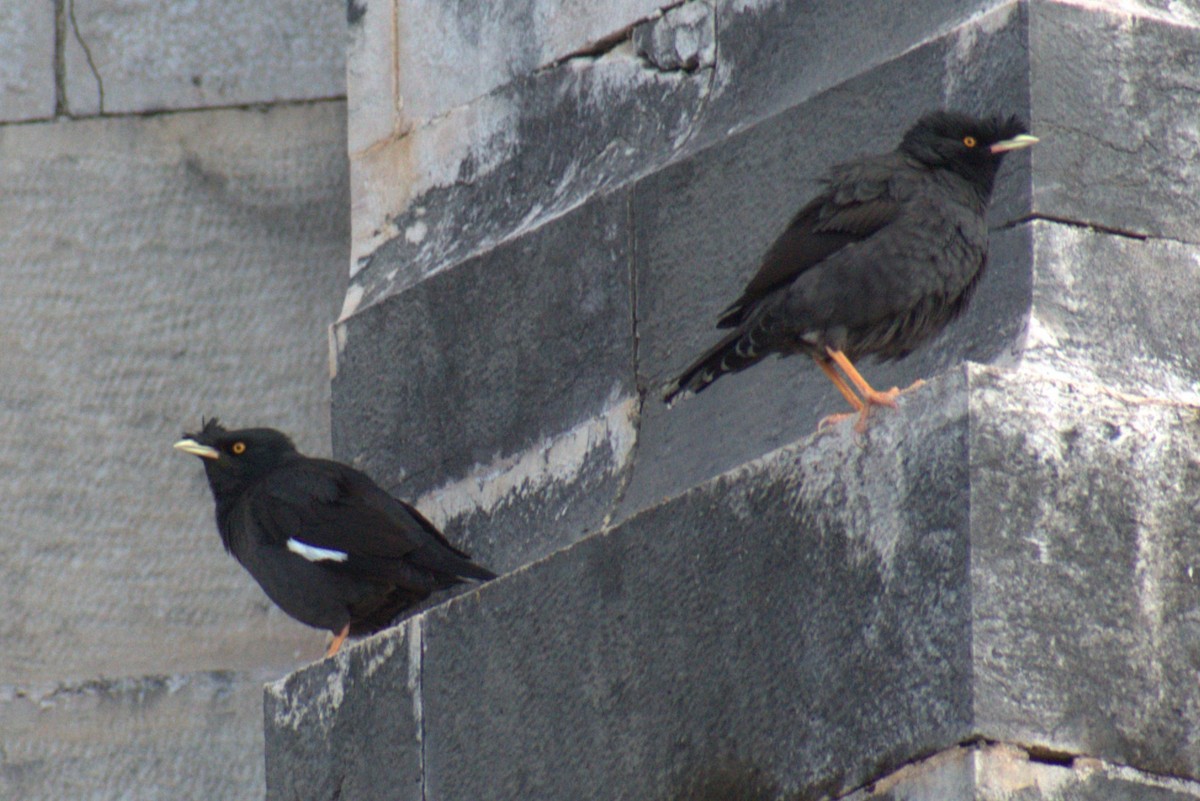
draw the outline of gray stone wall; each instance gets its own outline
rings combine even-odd
[[[0,499],[0,608],[0,797],[9,799],[255,799],[263,797],[261,685],[321,655],[323,636],[281,615],[220,547],[201,470],[169,447],[182,431],[217,413],[233,424],[272,424],[291,431],[305,450],[329,452],[328,326],[342,301],[349,242],[344,83],[345,6],[337,0],[303,3],[276,0],[238,10],[228,3],[163,4],[117,0],[0,3],[0,207]]]
[[[350,286],[334,333],[333,450],[417,503],[502,578],[267,688],[267,797],[460,799],[1193,798],[1200,796],[1196,549],[1200,384],[1195,163],[1200,163],[1199,10],[1194,3],[924,0],[911,3],[697,0],[652,9],[630,2],[594,18],[584,8],[568,41],[542,24],[553,3],[464,4],[401,1],[352,5],[349,95],[353,250]],[[716,336],[713,321],[828,164],[891,147],[921,111],[941,106],[1024,115],[1043,143],[1006,161],[992,208],[991,266],[968,314],[907,361],[865,369],[877,387],[933,378],[858,439],[845,427],[813,435],[816,421],[843,403],[818,370],[798,359],[767,362],[667,411],[660,387]]]

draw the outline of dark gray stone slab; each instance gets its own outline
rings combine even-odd
[[[599,417],[588,419],[568,431],[535,444],[519,456],[481,466],[462,479],[443,485],[417,499],[420,508],[437,520],[451,540],[466,547],[475,558],[499,573],[527,564],[577,540],[600,527],[613,512],[627,480],[636,438],[636,399],[631,398],[606,409]]]
[[[991,738],[1047,746],[1056,751],[1091,755],[1161,774],[1200,779],[1200,685],[1195,681],[1200,662],[1200,542],[1195,535],[1200,519],[1200,422],[1196,407],[1115,398],[1093,385],[1035,381],[980,371],[971,378],[971,584],[976,668],[974,702],[980,730]]]
[[[787,791],[835,791],[855,786],[880,768],[953,744],[970,733],[967,521],[964,380],[961,373],[942,380],[904,425],[897,419],[872,431],[868,447],[857,445],[849,431],[827,434],[784,449],[426,614],[422,679],[426,793],[436,799],[587,798],[662,798],[693,784],[716,765],[736,765]]]
[[[1196,242],[1200,240],[1195,221],[1200,215],[1200,185],[1190,166],[1200,162],[1200,60],[1200,28],[1114,10],[1061,3],[1030,4],[1031,92],[1036,127],[1044,142],[1032,151],[1036,174],[1034,207],[1036,212],[1123,230]]]
[[[634,395],[632,327],[628,256],[628,194],[617,193],[599,198],[547,226],[423,282],[404,293],[360,312],[337,326],[338,357],[333,389],[335,454],[362,467],[401,496],[412,497],[458,482],[461,493],[506,473],[515,504],[523,492],[533,493],[532,504],[546,503],[545,490],[561,495],[549,508],[518,510],[539,537],[554,537],[552,532],[596,527],[604,515],[591,512],[585,494],[617,491],[614,476],[622,468],[632,423],[622,418],[621,405]],[[539,442],[546,449],[524,461],[512,458]],[[500,501],[483,498],[465,506],[493,511]],[[503,554],[486,548],[476,555],[509,564]],[[577,438],[556,451],[554,441],[574,432]],[[464,510],[461,497],[449,516]],[[563,490],[562,484],[580,484],[577,490]]]
[[[842,427],[793,443],[422,615],[420,705],[424,793],[439,800],[504,798],[697,798],[741,786],[755,800],[845,792],[873,781],[881,794],[889,771],[967,741],[1021,743],[1037,775],[1059,764],[1064,782],[1012,785],[1022,774],[998,768],[987,781],[1020,793],[979,798],[1188,798],[1192,791],[1121,768],[1096,779],[1088,759],[1195,782],[1200,776],[1198,657],[1200,637],[1200,547],[1193,535],[1200,516],[1200,430],[1196,407],[1119,397],[1098,386],[970,365],[906,397],[902,414],[882,416],[863,438]],[[411,707],[410,690],[395,678],[377,680],[360,670],[354,681],[381,706]],[[364,759],[355,782],[411,782],[410,773]],[[309,667],[304,687],[344,686],[345,662]],[[295,694],[294,707],[317,721],[345,703]],[[278,748],[278,771],[308,752]],[[354,748],[362,734],[348,727],[335,750]],[[956,798],[898,791],[887,799]],[[974,775],[981,788],[988,773],[978,763]]]
[[[264,701],[267,801],[302,801],[343,798],[358,801],[424,800],[421,769],[422,713],[419,697],[421,676],[420,620],[414,620],[343,650],[336,656],[265,687]]]

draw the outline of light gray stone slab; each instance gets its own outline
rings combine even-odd
[[[232,425],[269,424],[291,431],[305,451],[328,454],[328,333],[343,283],[347,235],[343,104],[333,102],[261,111],[225,111],[0,127],[0,216],[5,222],[0,290],[0,495],[0,536],[7,545],[0,572],[0,676],[8,683],[262,667],[289,668],[320,655],[324,634],[289,621],[221,547],[201,465],[171,450],[171,443],[207,415],[219,415]]]
[[[518,77],[523,76],[578,51],[582,51],[673,4],[670,0],[512,0],[496,3],[466,3],[453,0],[354,0],[350,3],[351,41],[348,93],[352,109],[349,141],[354,152],[408,131],[480,97]]]
[[[55,45],[55,5],[49,2],[7,2],[0,5],[0,51],[5,55],[0,61],[0,122],[52,117],[55,111],[54,49]]]
[[[344,97],[345,93],[345,4],[340,0],[271,0],[266,3],[241,4],[207,0],[185,3],[161,3],[150,0],[71,0],[65,46],[66,104],[71,115],[244,105],[289,100]]]
[[[209,672],[181,675],[90,681],[82,684],[32,689],[0,688],[0,797],[25,801],[117,801],[122,798],[143,801],[171,801],[211,799],[226,801],[256,801],[264,795],[261,716],[261,688],[269,673]]]
[[[869,786],[846,797],[844,801],[1191,801],[1200,797],[1200,783],[1154,775],[1080,755],[1031,753],[1018,746],[1004,743],[988,743],[954,748],[922,760],[872,782]],[[775,796],[761,796],[763,801]]]
[[[1125,3],[1087,4],[1040,2],[1029,5],[1030,83],[1034,125],[1044,142],[1031,152],[1035,172],[1034,209],[1037,213],[1153,236],[1200,242],[1200,111],[1200,15],[1183,3],[1172,3],[1176,16],[1161,15],[1141,5]]]
[[[1141,240],[1076,226],[1067,226],[1037,221],[1030,225],[1033,246],[1032,307],[1027,332],[1018,345],[1022,361],[1059,374],[1089,379],[1128,392],[1200,402],[1200,321],[1194,311],[1200,307],[1200,245],[1160,239]]]

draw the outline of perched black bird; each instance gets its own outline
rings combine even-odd
[[[983,119],[941,110],[923,116],[904,136],[896,151],[835,166],[824,180],[824,191],[802,208],[765,254],[757,271],[741,296],[721,314],[717,326],[734,330],[698,359],[668,387],[663,399],[670,404],[682,391],[699,392],[724,374],[740,371],[772,354],[808,353],[860,415],[855,429],[863,432],[871,405],[896,406],[897,389],[874,391],[852,364],[870,354],[883,361],[902,358],[964,311],[983,273],[989,243],[985,216],[996,174],[1005,153],[1037,143],[1017,117]],[[837,369],[859,390],[857,395]]]
[[[217,526],[224,546],[255,579],[270,598],[290,616],[310,626],[331,630],[335,636],[326,656],[335,654],[348,634],[367,634],[386,627],[399,612],[437,591],[467,579],[490,580],[495,574],[471,562],[468,555],[450,545],[437,528],[412,506],[391,496],[361,471],[334,461],[301,455],[287,436],[269,427],[228,431],[214,419],[202,424],[202,430],[174,443],[175,449],[201,457],[215,502]]]

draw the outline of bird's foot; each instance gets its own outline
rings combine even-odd
[[[866,433],[870,411],[875,406],[885,406],[895,409],[899,407],[896,398],[902,392],[899,388],[894,387],[882,392],[870,389],[862,394],[863,405],[858,414],[858,419],[854,426],[855,432],[861,435]]]
[[[818,422],[817,429],[819,431],[827,427],[835,425],[860,413],[856,411],[852,412],[840,413],[827,415]]]
[[[899,391],[900,394],[904,394],[917,389],[924,386],[927,382],[922,379],[917,379],[911,384],[907,387]]]

